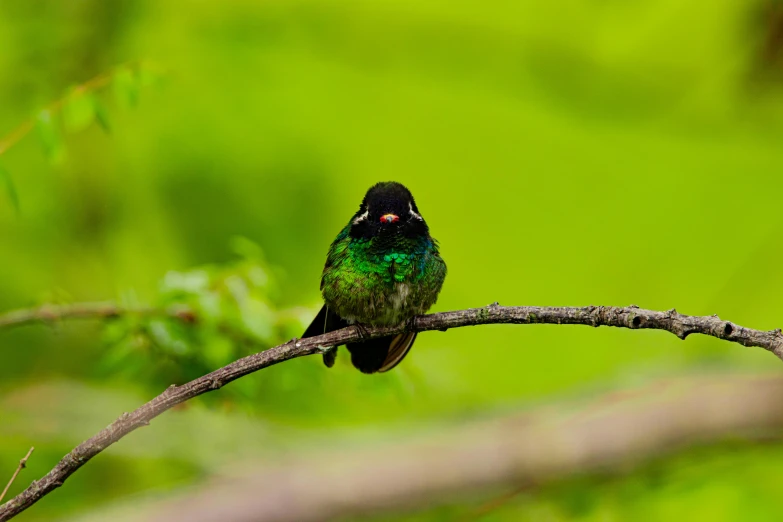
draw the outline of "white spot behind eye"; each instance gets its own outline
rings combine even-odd
[[[417,219],[423,221],[423,218],[417,213],[413,210],[412,204],[413,203],[409,202],[409,211],[412,216]]]
[[[364,213],[358,216],[354,219],[352,223],[355,225],[360,223],[360,222],[365,220],[368,216],[369,214],[369,210],[366,210]]]

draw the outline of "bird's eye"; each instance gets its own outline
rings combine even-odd
[[[382,216],[381,215],[380,222],[383,223],[394,223],[396,222],[400,219],[397,215],[389,213]]]

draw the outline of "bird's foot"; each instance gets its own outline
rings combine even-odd
[[[319,344],[318,348],[322,353],[323,361],[326,367],[330,368],[334,366],[337,354],[337,347],[331,346],[320,346]]]
[[[416,332],[418,331],[417,322],[417,316],[413,316],[406,321],[405,324],[406,331],[412,332]]]
[[[366,339],[369,335],[367,328],[364,324],[358,322],[353,324],[355,328],[357,333],[362,340]]]

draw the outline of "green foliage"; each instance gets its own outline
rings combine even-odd
[[[97,97],[93,95],[92,100],[93,105],[92,108],[93,114],[95,121],[101,128],[107,134],[111,132],[111,125],[109,117],[107,110],[101,100]]]
[[[124,314],[108,323],[104,334],[107,347],[102,366],[103,371],[122,376],[133,382],[143,382],[152,391],[158,391],[173,383],[182,384],[246,355],[271,347],[302,331],[302,316],[297,310],[281,309],[272,297],[278,293],[273,271],[264,259],[259,246],[244,238],[234,238],[233,246],[238,259],[222,265],[208,265],[185,271],[169,271],[161,281],[158,296],[152,303],[151,308],[164,313]],[[139,304],[128,301],[124,305],[133,308]],[[254,398],[241,395],[233,394],[233,397]],[[241,391],[235,387],[228,390]]]
[[[133,69],[126,67],[120,67],[115,72],[112,84],[115,98],[119,105],[127,108],[134,107],[138,104],[139,94],[139,86],[138,76]]]
[[[112,85],[116,101],[122,107],[134,107],[138,104],[140,90],[146,87],[162,85],[163,73],[155,65],[144,63],[122,65],[83,84],[71,87],[63,98],[52,103],[37,114],[33,123],[46,157],[52,165],[60,165],[66,160],[66,133],[76,133],[86,129],[95,123],[108,133],[112,130],[108,112],[98,92],[108,84]],[[0,171],[9,200],[18,212],[19,200],[17,192],[7,171]],[[5,142],[0,141],[4,145],[0,155],[5,153],[28,133],[24,123],[8,136]]]
[[[93,94],[84,90],[83,88],[73,88],[64,100],[62,111],[65,129],[70,132],[77,132],[83,130],[87,127],[92,124],[96,117],[95,110],[96,102]]]
[[[20,484],[47,472],[47,465],[112,420],[174,383],[227,360],[296,336],[320,303],[319,278],[329,244],[357,207],[364,190],[377,181],[395,179],[410,186],[450,269],[436,310],[500,304],[636,305],[720,317],[753,328],[780,328],[782,286],[778,172],[783,164],[783,101],[780,81],[755,84],[751,73],[776,34],[774,17],[755,17],[768,0],[596,2],[505,2],[273,0],[191,4],[168,0],[57,2],[0,2],[0,136],[49,107],[37,124],[49,158],[61,159],[55,174],[29,139],[0,156],[9,203],[0,205],[0,310],[31,306],[63,294],[72,302],[110,299],[126,288],[125,305],[191,306],[206,318],[195,325],[164,317],[129,316],[109,323],[77,322],[0,331],[0,476],[34,443],[37,455]],[[571,393],[590,393],[659,377],[706,371],[779,371],[779,362],[765,353],[695,336],[682,342],[666,333],[533,325],[496,326],[422,334],[402,366],[370,379],[350,368],[343,350],[328,372],[316,356],[294,360],[248,376],[205,398],[242,406],[242,413],[190,403],[188,430],[177,427],[181,412],[171,412],[137,434],[152,447],[167,440],[185,471],[202,459],[228,464],[256,457],[262,440],[295,425],[319,441],[325,432],[340,434],[344,444],[371,445],[393,428],[444,417],[466,417]],[[770,444],[728,459],[712,453],[660,468],[660,489],[632,486],[646,475],[632,472],[617,479],[629,489],[592,481],[519,498],[494,520],[545,519],[630,520],[650,506],[695,516],[707,505],[718,506],[740,490],[749,521],[781,518],[780,447]],[[23,515],[30,522],[90,511],[106,500],[105,483],[122,499],[167,485],[157,479],[177,463],[136,464],[136,433],[69,479],[55,501],[42,503]],[[119,59],[144,57],[173,70],[165,90],[146,89],[157,82],[154,67],[111,69]],[[227,252],[227,239],[240,234],[259,244],[268,261]],[[92,115],[76,85],[106,70],[105,86],[92,90]],[[72,401],[58,401],[62,383],[85,391]],[[257,264],[269,278],[263,287],[251,273]],[[701,475],[697,484],[681,475],[684,469]],[[67,93],[61,111],[49,106]],[[24,212],[12,210],[17,192]]]
[[[63,141],[63,137],[59,127],[57,114],[47,109],[40,112],[36,119],[36,127],[40,141],[47,159],[53,164],[59,164],[65,159],[65,147]]]

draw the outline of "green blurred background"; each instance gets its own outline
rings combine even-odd
[[[79,84],[129,61],[150,63],[160,79],[141,86],[137,104],[117,85],[95,91],[109,113],[111,133],[94,124],[63,135],[65,155],[50,162],[35,131],[0,157],[20,203],[0,198],[0,311],[53,303],[117,299],[127,303],[205,302],[200,276],[226,289],[238,278],[250,300],[218,307],[215,322],[228,321],[259,345],[232,345],[218,328],[194,334],[167,323],[81,321],[0,331],[0,476],[9,475],[31,444],[38,448],[12,493],[48,471],[64,452],[165,387],[297,334],[320,305],[319,279],[328,244],[356,209],[367,187],[380,180],[398,180],[411,188],[450,269],[436,311],[481,306],[496,301],[509,305],[628,305],[713,315],[762,330],[781,326],[780,170],[783,165],[783,4],[776,0],[676,1],[454,2],[294,0],[207,2],[77,0],[69,2],[6,0],[0,3],[0,137]],[[701,337],[680,341],[667,333],[560,327],[489,326],[422,335],[405,363],[392,373],[367,378],[342,360],[329,372],[315,356],[272,367],[164,417],[102,454],[18,520],[35,521],[77,515],[149,492],[159,492],[200,481],[228,460],[256,458],[361,430],[368,444],[385,431],[436,419],[461,418],[568,394],[591,394],[665,376],[710,372],[780,372],[780,362],[766,352]],[[773,444],[679,457],[657,470],[665,479],[646,482],[644,468],[618,482],[585,481],[524,495],[490,515],[498,520],[657,520],[669,512],[690,519],[729,520],[766,520],[783,517],[782,447]],[[431,512],[412,516],[431,521],[447,515]],[[778,483],[760,491],[753,483]]]

